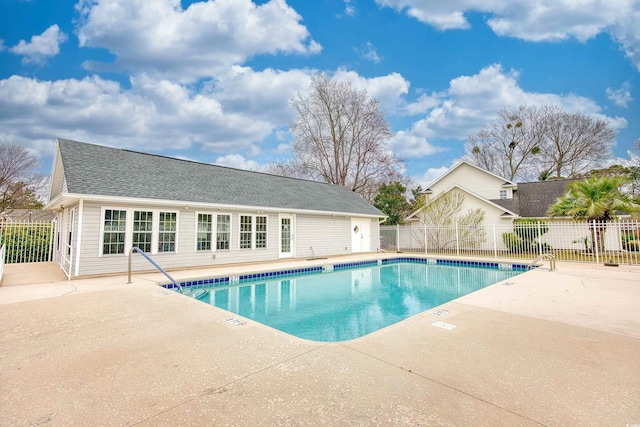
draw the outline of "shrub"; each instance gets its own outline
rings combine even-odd
[[[523,252],[524,246],[524,242],[517,233],[506,232],[502,234],[503,241],[505,245],[506,245],[510,252],[517,253]]]

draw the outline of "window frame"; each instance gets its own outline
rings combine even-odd
[[[194,226],[195,241],[194,244],[194,252],[199,253],[229,251],[231,250],[232,234],[232,215],[228,213],[216,211],[196,211],[195,215]],[[202,231],[199,229],[200,221],[199,219],[200,215],[207,215],[211,216],[210,230]],[[206,249],[199,249],[199,239],[198,234],[202,233],[205,233],[209,235],[210,248]],[[221,223],[221,217],[226,217],[228,220],[228,229],[221,232],[218,228]],[[219,248],[220,243],[225,241],[219,239],[219,234],[224,233],[227,237],[226,242],[227,248]]]
[[[231,213],[225,213],[217,212],[215,218],[216,218],[215,223],[215,245],[211,245],[214,251],[230,251],[232,246],[232,223],[233,221]],[[218,225],[220,224],[219,219],[220,216],[226,216],[228,219],[228,230],[224,231],[227,236],[227,248],[219,248],[218,245],[221,240],[218,239],[218,234],[221,233],[218,229]]]
[[[144,210],[134,209],[132,212],[133,217],[132,220],[132,239],[131,246],[137,246],[142,250],[147,253],[151,253],[153,249],[153,223],[155,219],[154,210]],[[147,214],[151,214],[151,218],[150,229],[146,230],[135,230],[136,222],[142,223],[141,219],[136,220],[136,213]],[[144,246],[148,246],[148,250],[140,245],[140,241],[136,242],[135,238],[136,234],[142,235],[140,234],[149,235],[149,241],[144,241]],[[143,223],[147,224],[150,222],[146,219]]]
[[[195,215],[195,252],[213,252],[213,230],[215,223],[214,218],[214,214],[210,212],[196,212]],[[208,228],[210,229],[204,231],[200,229],[201,222],[200,220],[200,216],[209,216]],[[199,247],[201,242],[200,234],[205,234],[208,238],[207,242],[209,247],[203,249]]]
[[[180,211],[175,209],[163,209],[143,207],[127,207],[109,206],[101,206],[100,213],[100,232],[98,253],[98,257],[127,256],[133,247],[134,223],[134,212],[152,212],[152,218],[151,252],[147,252],[151,255],[179,253]],[[104,253],[105,221],[105,215],[106,211],[125,211],[124,253]],[[174,239],[173,243],[174,247],[174,251],[159,251],[159,243],[160,228],[159,226],[161,213],[166,213],[175,214],[175,222]]]
[[[106,257],[117,256],[122,256],[126,255],[130,246],[131,246],[127,239],[129,226],[128,225],[130,216],[127,208],[107,206],[103,206],[101,209],[100,220],[99,257],[106,256]],[[125,213],[124,223],[125,227],[123,231],[118,231],[118,234],[124,233],[123,248],[123,252],[111,253],[104,253],[105,237],[105,233],[107,233],[105,225],[106,218],[105,217],[107,211],[120,211]],[[108,232],[113,233],[110,229]],[[114,231],[113,234],[117,234]]]
[[[178,211],[172,210],[157,210],[157,220],[155,220],[156,215],[154,215],[155,232],[156,240],[155,248],[155,252],[152,251],[152,254],[178,253],[178,232],[179,228],[178,215]],[[164,214],[168,214],[175,215],[175,225],[173,230],[164,230],[160,231],[160,227],[161,217]],[[164,235],[168,235],[173,234],[173,242],[169,242],[161,241],[160,238],[161,234]],[[161,245],[173,243],[173,250],[161,250]]]
[[[240,251],[253,250],[268,249],[268,230],[269,216],[261,214],[239,214],[238,241],[238,248]],[[250,229],[248,230],[243,230],[243,218],[251,218]],[[258,230],[258,218],[264,218],[264,230]],[[243,238],[249,235],[249,247],[243,247]],[[264,235],[264,243],[258,246],[258,235]]]

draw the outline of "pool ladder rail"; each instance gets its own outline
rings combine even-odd
[[[128,268],[128,284],[132,284],[131,275],[131,262],[132,254],[134,251],[139,253],[155,267],[168,278],[169,278],[175,287],[177,287],[180,293],[184,293],[181,285],[161,267],[146,253],[139,248],[135,246],[129,251]]]
[[[554,255],[550,253],[546,253],[542,254],[537,257],[527,265],[527,270],[529,270],[533,268],[536,263],[543,260],[543,259],[547,259],[549,262],[549,271],[553,271],[556,270],[556,259]]]

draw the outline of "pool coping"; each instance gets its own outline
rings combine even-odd
[[[622,425],[640,422],[640,312],[639,266],[608,267],[559,262],[557,272],[536,269],[518,275],[510,286],[493,285],[359,339],[343,343],[313,344],[250,321],[243,325],[226,322],[229,313],[159,287],[161,274],[135,275],[133,284],[127,286],[125,276],[41,284],[39,290],[60,288],[64,293],[36,295],[35,284],[0,287],[1,346],[6,357],[0,357],[0,418],[10,425],[60,424],[191,425],[314,425]],[[33,291],[28,301],[5,304],[9,293]],[[438,318],[459,326],[451,332],[431,325]],[[436,317],[433,310],[448,309],[445,317]],[[175,275],[184,279],[195,273],[187,271]]]
[[[206,278],[199,278],[176,280],[178,286],[171,281],[158,284],[167,289],[187,288],[196,289],[223,286],[232,286],[259,279],[273,279],[291,277],[310,274],[318,274],[341,270],[380,265],[389,265],[404,262],[431,265],[458,267],[485,268],[500,270],[511,270],[524,272],[532,268],[539,267],[515,262],[481,261],[476,261],[455,259],[414,256],[392,256],[385,258],[378,258],[370,260],[332,263],[325,263],[321,265],[284,269],[268,270],[235,275],[223,275]]]

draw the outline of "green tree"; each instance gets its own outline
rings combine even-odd
[[[550,217],[568,216],[576,220],[589,221],[589,225],[591,237],[591,251],[599,250],[601,254],[604,250],[604,238],[606,230],[606,223],[615,217],[616,211],[633,212],[640,210],[640,205],[634,201],[629,195],[622,193],[621,188],[629,181],[623,177],[613,177],[598,176],[571,183],[566,194],[558,199],[549,209],[547,213]]]
[[[409,212],[415,212],[421,208],[425,206],[426,198],[426,194],[424,194],[422,186],[419,185],[411,190],[412,195],[412,199],[409,201],[410,205]]]
[[[378,194],[374,197],[374,206],[387,215],[388,217],[383,224],[386,225],[397,225],[402,223],[410,206],[405,197],[406,189],[400,182],[395,182],[388,184],[383,184],[380,186]]]

